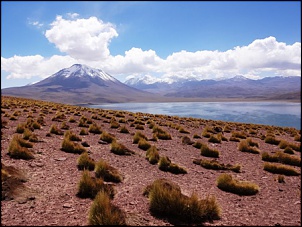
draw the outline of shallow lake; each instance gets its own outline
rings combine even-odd
[[[96,105],[91,105],[88,107],[112,110],[121,110],[154,114],[161,114],[173,116],[190,117],[205,119],[226,121],[231,122],[235,122],[259,124],[287,127],[293,127],[297,129],[301,129],[301,103],[277,102],[171,102],[167,103],[120,103]]]

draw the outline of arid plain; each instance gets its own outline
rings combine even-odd
[[[35,225],[57,226],[88,225],[89,211],[93,201],[89,198],[81,198],[77,196],[79,184],[83,171],[78,169],[77,165],[80,154],[62,151],[62,143],[67,130],[79,136],[81,140],[78,144],[86,144],[85,149],[91,158],[96,161],[103,159],[122,174],[122,182],[112,184],[116,193],[111,202],[122,210],[125,214],[127,225],[138,226],[176,225],[173,221],[164,217],[157,217],[151,214],[149,207],[150,201],[143,193],[145,188],[157,179],[165,178],[174,182],[180,187],[183,194],[189,196],[196,192],[200,199],[210,196],[214,196],[221,210],[219,219],[200,223],[207,226],[227,226],[256,225],[269,226],[278,225],[301,226],[301,152],[300,147],[301,131],[291,128],[208,120],[201,119],[97,109],[27,99],[2,96],[1,109],[1,175],[2,189],[1,212],[1,226],[18,225],[30,226]],[[144,134],[148,143],[156,147],[161,157],[166,156],[174,163],[186,170],[185,174],[176,174],[159,169],[159,164],[150,164],[146,158],[146,151],[133,142],[134,137],[137,132]],[[240,195],[222,190],[217,185],[217,178],[226,172],[239,181],[247,181],[257,185],[260,191],[253,195]],[[34,157],[27,160],[9,155],[9,150],[14,136],[25,137],[21,127],[29,128],[33,136],[32,147],[28,149]],[[115,137],[116,141],[132,151],[132,155],[118,155],[110,151],[111,144],[100,139],[102,132],[106,132]],[[222,164],[240,166],[240,171],[222,170],[206,168],[195,163],[199,159],[216,161]],[[297,174],[272,173],[264,168],[267,163],[284,166]],[[198,142],[205,144],[219,153],[219,157],[208,157],[201,154],[201,149],[195,146]],[[153,126],[159,127],[172,137],[169,139],[154,139]],[[241,141],[253,141],[256,152],[243,152],[240,148]],[[271,158],[269,162],[264,157],[276,157],[281,154],[286,159]],[[92,125],[101,130],[90,130]],[[54,126],[60,133],[53,133]],[[80,124],[84,118],[87,124]],[[94,169],[89,172],[94,177]],[[121,132],[121,128],[129,130]]]

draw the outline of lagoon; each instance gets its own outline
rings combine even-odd
[[[159,114],[184,117],[190,117],[213,120],[218,120],[230,122],[235,122],[270,125],[285,127],[291,127],[301,130],[301,103],[281,102],[166,102],[164,103],[116,103],[97,105],[90,105],[87,107],[111,110],[123,110],[133,112],[137,112],[155,114]]]

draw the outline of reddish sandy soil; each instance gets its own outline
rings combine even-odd
[[[93,200],[76,197],[78,183],[83,173],[77,167],[78,154],[66,153],[60,149],[64,135],[55,135],[47,136],[53,123],[61,127],[62,122],[51,120],[59,112],[64,113],[66,122],[70,126],[70,130],[78,135],[82,128],[78,126],[80,117],[85,116],[90,119],[93,114],[99,115],[99,119],[92,119],[104,130],[115,135],[119,142],[136,153],[130,156],[122,156],[111,153],[109,144],[100,144],[100,135],[91,133],[79,137],[91,146],[86,148],[89,152],[90,157],[97,161],[103,159],[118,170],[124,178],[122,182],[114,185],[116,193],[112,202],[125,212],[127,225],[141,226],[174,225],[166,220],[155,217],[150,214],[148,197],[143,196],[143,189],[155,180],[161,178],[165,178],[171,180],[179,185],[183,194],[190,196],[195,191],[201,199],[209,195],[214,195],[221,209],[221,216],[219,220],[202,223],[208,226],[225,226],[258,225],[267,226],[278,225],[301,226],[301,176],[285,176],[285,183],[280,183],[276,180],[278,175],[268,172],[263,169],[264,162],[261,158],[261,154],[255,154],[238,151],[239,142],[229,141],[223,141],[219,143],[210,143],[207,138],[200,135],[205,127],[220,126],[224,129],[226,122],[145,114],[135,114],[128,112],[120,111],[125,117],[116,117],[116,111],[82,108],[80,116],[75,115],[77,107],[48,103],[39,106],[28,102],[24,102],[20,99],[12,100],[17,105],[11,105],[10,99],[2,98],[1,118],[2,122],[1,135],[1,165],[11,174],[10,181],[2,181],[1,222],[2,226],[17,225],[31,226],[35,225],[72,226],[76,225],[83,226],[88,225],[88,213]],[[157,165],[151,165],[145,158],[145,151],[139,148],[137,144],[133,144],[133,136],[136,131],[140,131],[148,137],[152,139],[152,131],[147,123],[147,118],[152,118],[154,122],[172,135],[172,140],[149,141],[149,143],[156,146],[161,156],[167,155],[171,161],[185,168],[188,173],[179,175],[161,171]],[[36,120],[44,107],[47,112],[44,117],[45,124],[39,129],[33,130],[40,141],[35,143],[32,149],[35,158],[30,160],[14,159],[8,155],[8,147],[19,123],[25,123],[29,114]],[[257,134],[249,134],[252,125],[233,123],[229,123],[233,131],[245,132],[254,141],[259,144],[259,150],[271,154],[281,150],[278,146],[266,143],[260,137],[272,129],[278,139],[282,139],[294,144],[301,145],[294,138],[291,132],[300,133],[300,131],[278,127],[253,125]],[[183,144],[181,139],[185,136],[189,136],[193,142],[199,141],[207,143],[209,147],[215,147],[220,153],[218,161],[225,164],[241,164],[241,169],[240,173],[223,170],[213,170],[207,169],[193,163],[194,158],[213,159],[201,156],[200,150],[191,145]],[[218,176],[223,173],[230,173],[235,179],[256,183],[260,189],[256,195],[248,196],[243,196],[223,191],[217,187],[216,182]],[[110,127],[110,117],[118,119],[124,118],[127,123],[119,123],[129,128],[130,134],[120,133],[118,129]],[[130,119],[140,119],[145,123],[143,131],[130,126]],[[180,125],[191,133],[183,134],[168,124]],[[13,114],[19,111],[14,121],[9,119]],[[228,140],[231,136],[231,132],[223,132]],[[68,122],[70,115],[77,121],[73,123]],[[300,151],[295,151],[293,155],[301,157]],[[293,166],[297,170],[301,173],[301,167]],[[201,136],[201,138],[193,138],[194,134]],[[108,118],[101,116],[105,112]]]

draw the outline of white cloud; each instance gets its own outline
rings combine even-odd
[[[157,56],[156,52],[152,50],[144,51],[142,49],[138,48],[131,48],[130,50],[126,51],[124,56],[120,55],[114,56],[110,56],[105,63],[104,68],[104,70],[110,71],[111,73],[120,74],[137,74],[141,73],[154,72],[159,71],[164,61],[158,56]]]
[[[171,54],[165,59],[160,58],[154,50],[143,50],[140,48],[134,47],[127,51],[122,55],[111,56],[109,46],[111,39],[118,36],[118,34],[113,24],[104,22],[95,17],[91,17],[86,19],[80,18],[78,14],[74,13],[68,13],[69,19],[63,19],[62,16],[57,16],[55,20],[50,24],[50,29],[45,32],[45,37],[52,43],[62,52],[68,54],[65,56],[56,55],[49,58],[45,58],[39,55],[31,56],[14,56],[10,58],[5,58],[1,57],[1,69],[9,73],[8,79],[19,78],[30,78],[34,76],[38,76],[42,78],[49,76],[63,68],[69,67],[73,64],[78,63],[82,63],[95,68],[100,68],[114,76],[129,76],[160,75],[162,80],[169,82],[176,78],[179,79],[189,78],[194,79],[208,79],[229,78],[237,75],[241,75],[251,78],[261,78],[269,75],[292,76],[301,76],[301,43],[297,42],[291,45],[282,42],[278,42],[275,37],[270,37],[255,40],[251,43],[245,46],[238,46],[224,52],[203,50],[192,52],[184,50]],[[32,23],[38,25],[40,22]]]
[[[66,53],[72,57],[72,58],[93,61],[99,61],[106,58],[111,54],[108,48],[110,42],[113,37],[119,36],[112,23],[105,23],[95,17],[91,17],[87,19],[66,20],[61,17],[63,16],[57,16],[55,21],[51,23],[51,28],[45,32],[45,37],[58,48],[61,52]]]
[[[28,24],[32,25],[38,28],[44,27],[42,26],[45,24],[38,22],[40,21],[29,21]]]
[[[47,77],[55,73],[63,68],[69,67],[74,64],[78,62],[74,59],[73,59],[68,56],[61,56],[55,55],[48,59],[46,59],[40,55],[28,56],[16,56],[16,55],[8,59],[1,57],[1,70],[11,73],[7,77],[7,79],[19,79],[24,78],[29,79],[36,76],[42,78]]]
[[[77,13],[67,13],[67,15],[69,18],[74,19],[78,17],[80,15]]]

